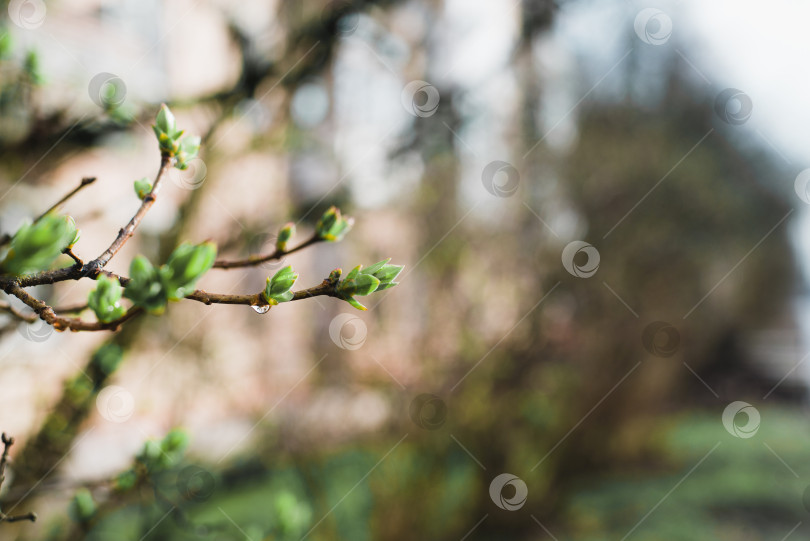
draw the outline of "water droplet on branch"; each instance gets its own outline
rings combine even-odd
[[[271,307],[269,304],[261,305],[254,305],[256,304],[252,305],[251,306],[256,313],[261,314],[265,314],[269,311]]]

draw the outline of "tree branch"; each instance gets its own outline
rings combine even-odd
[[[216,260],[212,267],[222,269],[229,269],[260,265],[265,262],[270,261],[277,260],[317,243],[323,240],[315,234],[311,238],[299,245],[289,250],[276,250],[268,254],[251,256],[245,259],[228,261],[229,260]]]
[[[84,265],[83,261],[72,251],[72,248],[68,247],[63,250],[64,254],[69,256],[74,262],[74,266],[76,266],[80,267]]]
[[[87,303],[84,302],[79,304],[55,307],[53,308],[54,312],[59,313],[79,313],[83,311],[89,307]]]
[[[107,323],[88,321],[77,318],[69,318],[57,316],[57,311],[46,303],[30,295],[23,287],[15,282],[5,286],[5,292],[16,297],[33,310],[34,314],[30,315],[12,312],[19,318],[29,322],[35,321],[37,317],[51,325],[58,331],[70,330],[75,331],[102,331],[106,330],[115,331],[123,324],[129,320],[143,313],[143,309],[137,306],[129,309],[122,317]],[[208,305],[219,304],[244,305],[258,307],[270,307],[261,292],[254,294],[229,294],[211,293],[198,289],[184,298]],[[338,277],[323,279],[322,284],[294,292],[291,301],[303,300],[317,296],[327,296],[339,298],[337,293]],[[131,279],[108,271],[98,271],[118,280],[124,287]],[[5,303],[0,308],[12,311],[10,304]],[[67,312],[79,310],[63,310]]]
[[[0,304],[0,308],[27,322],[34,322],[38,317],[58,330],[85,331],[117,330],[124,323],[142,313],[143,309],[139,307],[130,308],[123,316],[110,322],[90,321],[59,316],[57,312],[80,312],[86,308],[86,304],[67,309],[57,310],[26,292],[24,288],[84,278],[94,279],[101,273],[118,280],[123,287],[127,285],[130,279],[104,270],[105,265],[115,256],[134,233],[142,220],[156,200],[161,184],[171,168],[178,164],[174,152],[163,148],[165,133],[160,133],[162,152],[160,166],[151,190],[143,199],[140,206],[127,225],[119,230],[118,234],[108,248],[94,260],[85,263],[68,247],[62,251],[75,262],[72,266],[20,276],[0,275],[0,289],[16,297],[33,310],[35,314],[25,314],[15,309],[10,303]],[[254,306],[261,313],[266,313],[271,306],[261,293],[237,295],[211,293],[201,290],[196,290],[185,297],[206,304],[233,304]],[[252,256],[239,260],[216,260],[212,267],[226,269],[255,266],[268,261],[277,260],[324,240],[317,232],[304,242],[288,250],[277,248],[269,254]],[[320,285],[294,292],[291,300],[299,300],[321,295],[338,297],[339,272],[322,281]],[[86,177],[78,186],[40,216],[38,220],[66,201],[84,187],[94,182],[96,178]],[[165,114],[172,115],[166,108],[158,116],[158,123],[167,120]]]
[[[6,311],[16,318],[26,322],[31,323],[35,322],[39,317],[35,314],[28,314],[21,312],[14,307],[10,302],[0,301],[0,310]]]
[[[58,331],[70,330],[73,331],[86,331],[117,330],[122,324],[143,312],[142,308],[134,307],[127,311],[122,317],[107,323],[85,321],[78,318],[68,318],[57,316],[53,308],[43,301],[37,299],[29,294],[19,285],[13,284],[5,288],[6,293],[13,295],[19,299],[33,310],[39,318],[51,325]]]
[[[83,177],[79,185],[69,192],[58,201],[37,217],[34,221],[34,223],[40,220],[49,213],[55,210],[67,201],[85,187],[96,181],[96,177]]]
[[[117,237],[109,247],[98,257],[88,264],[91,270],[95,271],[104,267],[124,245],[133,234],[143,218],[154,203],[157,197],[162,181],[165,177],[170,169],[174,166],[175,158],[163,154],[161,158],[160,168],[157,174],[151,192],[145,196],[138,210],[125,227],[119,230]]]
[[[160,167],[155,179],[151,192],[145,197],[137,211],[126,226],[120,229],[118,234],[112,243],[100,256],[86,264],[68,248],[64,253],[71,257],[75,262],[73,266],[21,276],[6,276],[0,275],[0,288],[6,290],[11,286],[16,285],[23,288],[60,282],[70,280],[77,280],[83,277],[95,278],[99,272],[117,253],[134,233],[143,218],[154,203],[163,180],[176,161],[173,157],[162,155]],[[72,195],[80,189],[81,185],[68,195]],[[93,181],[84,182],[89,179],[83,179],[83,185],[89,184]]]
[[[40,220],[46,215],[56,209],[63,204],[86,186],[93,183],[96,179],[96,177],[85,177],[81,180],[79,185],[64,196],[58,201],[32,221],[35,223]],[[9,234],[2,234],[0,237],[0,247],[6,245],[14,237]]]
[[[10,447],[14,444],[15,441],[13,437],[8,437],[4,432],[0,437],[0,441],[2,441],[3,447],[2,457],[0,457],[0,487],[5,480],[5,471],[8,460],[8,455]],[[0,512],[0,522],[36,521],[37,515],[33,512],[17,515],[10,515]]]
[[[72,266],[20,276],[0,275],[0,288],[5,289],[14,283],[23,288],[41,285],[47,285],[70,280],[77,280],[85,277],[93,279],[97,277],[100,272],[119,278],[124,278],[101,270],[111,257],[102,262],[102,256],[93,261],[80,265],[81,260],[70,251],[64,252],[73,258],[76,264]],[[213,268],[228,269],[255,266],[265,262],[279,259],[322,241],[319,237],[314,236],[301,244],[289,250],[283,251],[277,251],[261,256],[252,256],[245,259],[232,261],[218,260],[214,263]],[[112,252],[113,247],[117,244],[116,253],[132,233],[126,236],[123,228],[114,242],[105,252]],[[126,281],[120,281],[122,285],[126,285]],[[135,225],[140,222],[140,217]],[[134,216],[130,224],[135,220]]]
[[[230,304],[256,306],[269,306],[261,293],[250,295],[235,295],[211,293],[198,289],[185,298],[197,301],[207,305],[216,304]],[[294,295],[290,302],[309,298],[317,296],[325,296],[338,297],[336,288],[338,281],[327,278],[320,284],[316,286],[294,292]]]
[[[9,437],[3,432],[0,437],[0,441],[2,441],[4,448],[3,447],[2,457],[0,457],[0,488],[5,480],[5,470],[8,460],[8,455],[10,447],[14,444],[15,441],[13,437]]]

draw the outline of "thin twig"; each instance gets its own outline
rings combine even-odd
[[[267,304],[261,293],[250,295],[235,295],[211,293],[198,289],[185,298],[197,301],[207,305],[214,304],[230,304],[256,306],[266,306]],[[327,278],[321,284],[305,289],[293,292],[293,297],[291,301],[301,300],[317,296],[326,296],[337,297],[336,281],[331,281]]]
[[[86,186],[95,182],[96,177],[84,177],[81,181],[79,185],[64,196],[57,202],[50,207],[45,211],[35,218],[34,223],[36,223],[49,213],[53,211],[63,204]],[[13,236],[8,234],[2,234],[0,237],[0,248],[12,240]]]
[[[8,275],[0,275],[0,288],[4,289],[11,284],[16,284],[24,288],[42,285],[48,285],[64,281],[73,280],[78,280],[84,277],[95,278],[98,273],[98,269],[92,272],[89,264],[85,264],[83,267],[79,268],[74,265],[58,269],[38,272],[39,273],[18,276]]]
[[[106,330],[115,331],[124,323],[142,313],[143,309],[139,307],[130,308],[122,317],[107,323],[88,321],[77,318],[71,318],[61,317],[56,314],[56,310],[43,301],[32,296],[18,284],[14,283],[5,286],[5,292],[16,297],[33,310],[35,314],[22,317],[27,321],[33,322],[38,317],[52,326],[58,331],[70,330],[75,331],[102,331]],[[184,298],[208,305],[215,304],[247,305],[260,307],[269,305],[261,293],[251,294],[230,294],[210,293],[199,289]],[[303,300],[317,296],[325,296],[338,297],[337,289],[338,279],[327,278],[319,285],[294,292],[291,301]],[[129,282],[129,278],[107,271],[99,271],[110,277],[116,279],[124,286]]]
[[[0,436],[0,440],[4,446],[2,454],[2,457],[0,457],[0,488],[5,480],[5,471],[8,460],[8,455],[10,447],[14,444],[15,441],[13,437],[9,437],[3,432]]]
[[[107,323],[85,321],[78,318],[68,318],[57,316],[53,308],[43,301],[37,299],[29,294],[21,287],[14,283],[6,288],[5,292],[15,296],[28,306],[33,309],[39,318],[51,325],[58,331],[70,330],[73,331],[95,331],[110,330],[114,331],[118,329],[120,325],[142,313],[142,309],[137,306],[127,311],[122,317]]]
[[[85,264],[84,263],[72,250],[72,248],[68,247],[63,250],[63,253],[69,256],[74,262],[76,267],[81,267]]]
[[[7,290],[9,286],[16,285],[24,288],[39,285],[51,284],[69,280],[77,280],[84,277],[95,278],[101,270],[124,245],[133,234],[143,218],[154,203],[163,180],[170,169],[174,166],[175,158],[162,154],[160,167],[155,179],[151,192],[144,197],[140,206],[127,225],[119,230],[118,234],[109,247],[97,258],[85,265],[69,248],[64,252],[76,262],[73,266],[54,270],[45,271],[29,275],[19,276],[0,276],[0,288]]]
[[[78,280],[85,277],[95,279],[99,273],[112,274],[102,270],[102,260],[101,256],[95,260],[87,263],[80,267],[77,265],[20,276],[0,275],[0,289],[5,289],[12,284],[25,288],[41,285],[48,285],[71,280]],[[243,260],[229,261],[219,260],[214,263],[215,268],[226,269],[258,265],[264,262],[274,260],[292,254],[321,241],[321,238],[313,237],[299,245],[283,252],[274,252],[265,256],[251,257]],[[126,239],[117,247],[116,253]],[[111,251],[112,246],[107,251]]]
[[[51,212],[55,210],[63,204],[85,187],[96,181],[96,177],[83,177],[79,185],[69,192],[45,211],[38,216],[34,221],[35,223]]]
[[[212,267],[222,269],[229,269],[260,265],[265,262],[276,260],[296,252],[323,240],[315,235],[301,244],[289,250],[275,250],[269,254],[261,255],[253,255],[241,260],[216,260]]]
[[[135,214],[124,228],[120,229],[118,235],[109,247],[98,257],[88,264],[93,270],[103,268],[115,255],[124,245],[133,234],[143,218],[156,200],[162,181],[170,169],[174,166],[175,158],[167,155],[162,155],[160,167],[153,184],[152,190],[143,199],[141,205]]]
[[[0,301],[0,309],[9,313],[20,320],[25,321],[29,323],[33,323],[38,319],[37,315],[33,313],[27,314],[20,311],[11,304],[10,302]]]
[[[54,312],[59,313],[78,313],[83,311],[89,307],[87,303],[85,302],[78,304],[65,306],[53,307]]]
[[[21,521],[28,521],[35,522],[37,518],[36,513],[32,512],[27,513],[18,515],[7,515],[0,512],[0,522],[7,522],[11,523]]]
[[[0,487],[5,480],[5,471],[8,460],[9,449],[13,445],[15,441],[13,437],[8,437],[4,432],[0,437],[0,441],[2,441],[3,447],[2,457],[0,457]],[[4,513],[0,512],[0,522],[36,521],[37,515],[33,512],[17,515],[7,515]]]

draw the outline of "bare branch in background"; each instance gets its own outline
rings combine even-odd
[[[2,457],[0,457],[0,488],[5,480],[5,472],[9,457],[9,450],[15,441],[13,437],[8,437],[4,432],[0,436],[3,446]],[[33,512],[29,512],[24,514],[14,515],[10,515],[0,512],[0,522],[36,521],[37,515]]]

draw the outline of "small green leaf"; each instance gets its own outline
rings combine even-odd
[[[324,213],[316,224],[316,235],[321,239],[330,242],[340,241],[351,228],[354,222],[353,218],[344,218],[341,214],[340,210],[336,207],[332,206]]]
[[[138,255],[132,261],[130,267],[130,278],[134,281],[142,278],[151,277],[154,272],[154,267],[146,257]]]
[[[174,156],[179,149],[179,146],[175,139],[167,134],[161,131],[156,126],[152,126],[158,140],[160,149],[162,154],[170,156]]]
[[[216,246],[209,241],[198,245],[192,245],[188,243],[183,243],[174,250],[166,264],[162,266],[159,272],[162,282],[170,300],[179,300],[192,293],[196,282],[213,266],[217,251]]]
[[[373,265],[361,271],[362,274],[368,274],[373,275],[380,280],[380,284],[376,290],[379,291],[398,285],[398,283],[392,281],[400,274],[404,267],[404,266],[393,265],[387,264],[390,258]]]
[[[389,282],[385,283],[381,282],[377,289],[374,291],[377,292],[382,291],[398,285],[399,285],[399,282]]]
[[[187,136],[182,139],[179,144],[180,152],[184,154],[187,159],[195,158],[199,151],[201,142],[201,137],[197,136]]]
[[[24,70],[28,76],[32,84],[36,85],[40,85],[46,82],[45,78],[42,73],[40,62],[39,55],[35,50],[29,50],[26,54],[23,67]]]
[[[69,239],[66,248],[72,248],[79,239],[80,237],[80,231],[76,227],[75,220],[70,216],[66,215],[61,217],[61,219],[64,220],[66,229],[65,236]]]
[[[189,438],[187,433],[181,429],[173,429],[160,441],[150,439],[146,441],[136,460],[145,466],[150,473],[156,473],[171,467],[178,463],[182,458],[188,443]]]
[[[68,513],[71,519],[82,524],[89,522],[95,514],[97,509],[96,504],[90,492],[87,488],[80,488],[73,497],[69,505]]]
[[[134,181],[134,188],[135,192],[139,199],[143,200],[152,190],[152,183],[145,177]]]
[[[374,264],[365,269],[361,266],[354,267],[337,286],[337,295],[348,302],[357,309],[366,310],[364,306],[356,300],[353,296],[363,296],[395,286],[397,282],[392,282],[404,267],[388,264],[389,258]],[[339,271],[336,278],[340,276]]]
[[[333,206],[326,211],[324,213],[316,224],[316,231],[319,237],[325,236],[339,219],[340,212],[338,208]]]
[[[350,281],[354,280],[359,273],[362,267],[363,266],[359,265],[354,268],[346,275],[345,280],[346,281]]]
[[[180,150],[179,141],[183,131],[177,129],[176,120],[174,116],[167,106],[164,103],[157,115],[155,125],[153,125],[153,129],[158,140],[161,153],[165,156],[175,157]]]
[[[291,222],[282,227],[282,228],[279,232],[276,244],[276,251],[282,252],[286,250],[287,243],[292,237],[295,233],[295,224],[291,223]]]
[[[281,534],[280,538],[285,539],[300,538],[311,523],[313,511],[305,499],[296,497],[293,492],[284,489],[272,499],[272,504]],[[263,533],[259,530],[253,538],[261,538]]]
[[[29,223],[23,224],[13,237],[6,255],[0,265],[0,272],[19,275],[47,269],[64,250],[78,239],[78,231],[71,217],[50,214],[43,217],[33,224]]]
[[[177,162],[175,166],[180,170],[184,170],[188,168],[188,163],[198,155],[201,139],[199,136],[188,136],[180,140],[178,150],[176,153]]]
[[[184,450],[188,444],[189,440],[189,435],[184,429],[174,428],[168,433],[161,442],[161,448],[164,453],[171,453]]]
[[[344,280],[339,287],[338,290],[347,297],[356,295],[361,296],[365,296],[373,293],[380,284],[380,281],[372,275],[359,274],[352,280]]]
[[[172,466],[181,460],[189,442],[189,434],[183,429],[176,428],[169,431],[160,443],[161,454],[158,463],[159,466],[165,468]]]
[[[161,132],[172,138],[174,137],[177,130],[176,120],[173,114],[165,104],[162,104],[156,118],[156,123],[155,127]]]
[[[156,122],[153,126],[153,130],[157,138],[162,155],[175,158],[174,165],[178,169],[183,170],[187,169],[190,161],[198,155],[202,138],[198,136],[189,136],[182,138],[184,131],[177,128],[176,120],[174,116],[167,106],[163,104],[156,118]]]
[[[392,265],[386,265],[378,271],[373,274],[379,279],[383,282],[390,282],[397,277],[404,268],[404,266]]]
[[[0,59],[8,59],[11,55],[13,47],[13,40],[10,33],[4,30],[0,38]]]
[[[365,296],[374,292],[380,284],[380,280],[373,275],[359,274],[355,280],[357,290],[354,295]]]
[[[292,300],[294,294],[291,289],[298,277],[290,265],[279,270],[272,278],[268,277],[266,282],[266,286],[262,294],[265,301],[272,305]]]
[[[138,255],[132,261],[130,267],[130,280],[125,289],[124,296],[152,314],[162,314],[168,300],[168,296],[162,283],[158,270],[143,256]]]
[[[67,248],[71,248],[77,243],[80,238],[81,234],[80,230],[76,228],[74,219],[69,216],[65,216],[68,223],[68,231],[72,231],[72,237],[67,247]]]
[[[138,480],[138,475],[136,471],[131,468],[119,474],[114,481],[114,489],[119,492],[125,492],[133,488]]]
[[[367,309],[366,307],[359,302],[353,297],[348,297],[350,298],[345,299],[348,303],[354,307],[359,310],[366,311]]]
[[[120,305],[122,293],[122,288],[118,280],[109,278],[105,274],[100,274],[97,279],[97,287],[88,295],[88,305],[94,312],[99,321],[103,323],[108,323],[122,317],[126,311],[124,307]]]
[[[384,265],[390,261],[390,258],[388,258],[363,269],[363,274],[374,274],[381,269]]]

